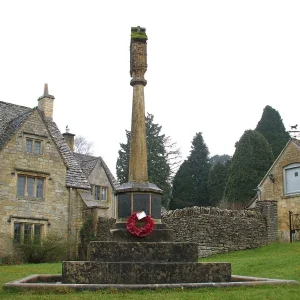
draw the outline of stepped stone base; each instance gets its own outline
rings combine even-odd
[[[88,249],[88,261],[115,262],[187,262],[197,262],[198,257],[197,253],[198,249],[198,243],[169,242],[154,243],[150,242],[146,243],[138,242],[125,242],[121,243],[117,242],[90,242]]]
[[[110,240],[112,241],[125,242],[129,241],[130,242],[162,242],[171,241],[173,237],[173,230],[171,229],[154,229],[152,233],[151,234],[147,236],[142,238],[134,236],[128,232],[126,228],[116,228],[110,230]]]
[[[68,261],[63,262],[62,283],[81,284],[156,284],[177,283],[192,283],[215,282],[230,282],[231,278],[231,263],[200,263],[194,262],[176,263],[160,263],[138,262],[134,263],[130,262],[107,262],[85,261]]]

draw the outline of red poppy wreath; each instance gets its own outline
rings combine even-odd
[[[144,237],[149,235],[154,229],[154,221],[150,216],[146,216],[139,220],[145,222],[145,225],[141,227],[137,227],[136,224],[137,219],[138,221],[138,212],[133,212],[130,217],[129,216],[126,225],[126,229],[133,235],[139,237]]]

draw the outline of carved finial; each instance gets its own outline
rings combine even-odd
[[[49,95],[48,90],[48,85],[46,82],[44,85],[44,95],[42,96],[48,96]]]

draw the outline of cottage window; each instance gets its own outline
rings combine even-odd
[[[41,154],[41,142],[42,141],[29,138],[26,138],[26,152],[31,153],[37,154]]]
[[[101,192],[101,200],[106,201],[107,201],[107,187],[102,187]]]
[[[96,184],[95,189],[95,200],[100,200],[100,186],[97,186]]]
[[[104,186],[96,185],[91,185],[92,189],[91,188],[91,192],[95,200],[107,201],[108,188]]]
[[[28,244],[32,243],[39,244],[41,243],[43,226],[42,224],[28,223],[16,223],[15,221],[14,226],[14,235],[13,240],[15,244],[19,244],[20,243],[24,244]]]
[[[45,178],[31,176],[23,175],[18,175],[17,190],[17,196],[21,197],[25,197],[41,199],[44,198],[44,186]]]
[[[300,164],[298,163],[294,163],[296,164],[292,164],[284,168],[284,190],[285,194],[295,194],[300,193],[300,178],[298,175],[300,171]]]
[[[18,223],[15,223],[14,226],[14,243],[21,243],[21,230],[22,224]]]

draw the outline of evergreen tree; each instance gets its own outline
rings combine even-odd
[[[256,194],[255,190],[257,186],[270,167],[274,159],[271,147],[263,135],[257,131],[253,130],[246,130],[236,145],[236,149],[229,169],[229,175],[225,190],[225,200],[234,204],[233,208],[241,208]]]
[[[179,209],[196,205],[195,201],[194,203],[194,198],[191,192],[192,187],[191,183],[193,179],[190,167],[188,160],[185,160],[181,165],[178,170],[174,177],[173,184],[172,192],[172,196],[169,204],[169,208],[173,210],[178,208]]]
[[[209,161],[211,165],[212,166],[213,166],[220,162],[220,163],[224,165],[224,164],[228,163],[226,162],[230,160],[233,158],[229,155],[225,154],[221,155],[215,155],[210,158]]]
[[[187,160],[182,164],[174,178],[173,185],[171,205],[172,209],[177,208],[188,206],[205,206],[209,204],[209,199],[207,185],[209,171],[210,167],[209,160],[209,152],[207,147],[203,140],[202,133],[196,133],[192,143],[190,154]]]
[[[175,144],[170,143],[170,137],[161,134],[161,126],[154,122],[154,116],[151,114],[147,114],[146,119],[146,134],[147,150],[148,176],[149,182],[155,183],[159,188],[163,190],[162,203],[164,207],[168,208],[171,192],[172,170],[175,166],[177,162],[179,154],[179,149],[175,149]],[[116,169],[118,179],[121,184],[128,182],[130,151],[130,140],[131,132],[126,130],[127,143],[120,143],[120,149],[118,152],[119,156],[117,160]]]
[[[261,118],[257,125],[256,130],[263,134],[271,146],[273,153],[275,159],[276,159],[290,138],[290,134],[286,131],[280,115],[278,111],[274,109],[270,106],[265,106],[264,110]]]
[[[130,151],[130,146],[131,132],[127,130],[126,131],[126,139],[127,139],[126,143],[120,143],[120,149],[118,152],[119,155],[117,159],[116,167],[116,171],[117,177],[120,183],[126,183],[128,180],[129,169]]]
[[[209,174],[208,182],[209,200],[209,204],[212,206],[217,206],[223,198],[224,192],[228,178],[229,167],[231,162],[232,161],[228,160],[222,163],[220,161],[211,167]]]

